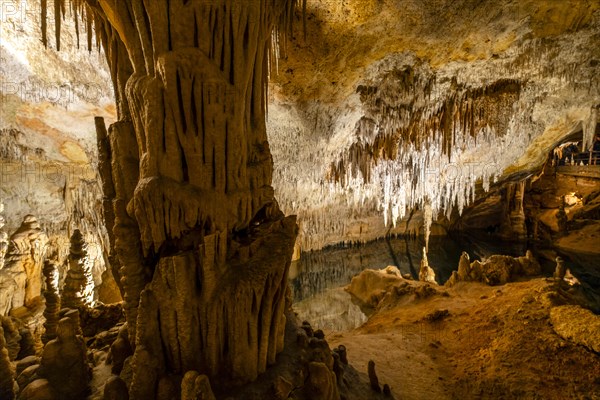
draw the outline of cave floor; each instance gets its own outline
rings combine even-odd
[[[342,344],[347,347],[349,360],[359,372],[366,372],[368,361],[374,359],[380,384],[389,383],[396,398],[407,399],[466,399],[475,398],[538,399],[600,399],[600,355],[559,336],[553,328],[549,311],[556,305],[582,302],[573,289],[561,288],[550,279],[539,278],[527,281],[510,283],[502,286],[489,286],[478,283],[463,282],[445,290],[449,296],[435,296],[419,300],[403,297],[379,310],[362,326],[350,332],[340,333],[331,332],[327,336],[331,346]],[[432,317],[437,310],[441,317]]]

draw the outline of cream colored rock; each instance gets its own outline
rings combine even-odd
[[[429,266],[427,256],[426,249],[424,246],[422,253],[422,257],[420,265],[419,276],[420,281],[434,284],[438,285],[435,279],[435,271]]]
[[[400,283],[404,280],[400,275],[400,271],[394,266],[389,266],[384,270],[364,270],[358,275],[353,277],[349,286],[346,287],[346,290],[363,304],[375,307],[387,291],[392,287]]]
[[[33,305],[41,297],[42,277],[42,267],[47,237],[41,228],[36,218],[31,215],[24,217],[22,225],[10,238],[10,243],[6,252],[4,268],[0,269],[0,315],[7,315],[12,310],[20,307]]]
[[[76,229],[71,237],[71,242],[70,253],[68,259],[69,268],[61,296],[61,306],[64,307],[76,309],[84,307],[93,307],[95,302],[94,293],[94,283],[92,273],[92,268],[93,264],[90,259],[87,252],[87,245],[80,231]]]

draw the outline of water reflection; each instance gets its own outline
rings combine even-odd
[[[389,265],[396,265],[403,274],[409,274],[416,279],[421,260],[424,241],[420,239],[397,238],[372,242],[362,246],[330,248],[320,251],[303,254],[301,260],[293,263],[290,272],[290,284],[293,293],[294,309],[301,319],[309,320],[315,327],[332,331],[344,331],[354,329],[366,321],[366,317],[356,305],[352,304],[350,296],[342,288],[350,283],[351,278],[365,269],[382,269]],[[481,260],[495,254],[518,256],[524,255],[529,246],[524,242],[503,242],[482,236],[461,236],[459,237],[431,237],[428,256],[430,266],[435,269],[437,282],[443,285],[457,267],[462,251],[467,251],[473,260],[477,259]],[[539,260],[546,275],[550,275],[555,267],[553,260],[557,253],[553,250],[530,247]],[[569,259],[569,266],[577,277],[586,277],[585,272],[586,268],[581,267],[572,255]],[[600,283],[600,279],[591,278],[584,280],[592,285]],[[584,261],[583,265],[593,265]]]

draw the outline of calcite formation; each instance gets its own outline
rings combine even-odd
[[[45,259],[43,272],[45,279],[45,289],[43,294],[45,299],[45,303],[44,316],[45,320],[44,325],[45,330],[42,339],[44,344],[53,339],[56,338],[56,331],[59,320],[59,313],[61,306],[58,283],[58,271],[56,261],[50,258],[46,260]]]
[[[8,237],[7,233],[3,229],[5,225],[5,219],[3,214],[4,210],[4,205],[0,200],[0,269],[1,271],[4,265],[4,260],[8,245]]]
[[[41,296],[42,278],[42,267],[47,237],[34,216],[29,215],[24,218],[22,225],[10,238],[10,242],[7,249],[4,268],[0,269],[0,315],[7,315],[12,310],[22,306],[32,305],[36,299]]]
[[[13,366],[10,361],[8,351],[6,348],[6,342],[4,336],[4,330],[0,324],[0,399],[12,400],[16,398],[15,383],[15,371]]]
[[[429,266],[428,261],[427,254],[425,246],[422,251],[422,257],[420,265],[419,276],[419,280],[424,282],[428,282],[433,284],[437,284],[435,277],[435,271]]]
[[[598,34],[600,22],[596,0],[470,2],[447,0],[424,2],[419,0],[391,1],[360,0],[355,2],[310,1],[307,40],[298,39],[294,50],[280,65],[280,74],[274,78],[272,104],[269,110],[269,138],[275,161],[274,186],[283,211],[298,214],[300,228],[299,243],[305,251],[345,241],[365,241],[403,231],[415,212],[430,205],[433,221],[455,220],[464,208],[483,196],[485,191],[509,180],[515,184],[507,200],[512,203],[505,216],[506,234],[523,237],[523,217],[514,194],[523,195],[518,185],[533,171],[541,169],[551,149],[581,129],[588,149],[597,123],[599,96],[597,73]]]
[[[47,380],[52,389],[56,392],[58,398],[69,400],[83,399],[89,390],[89,384],[91,377],[91,370],[87,361],[87,352],[85,344],[82,338],[76,334],[78,328],[70,318],[64,318],[59,321],[57,333],[57,338],[47,343],[42,354],[40,366],[37,372],[39,376]]]
[[[535,276],[541,274],[541,267],[539,263],[535,258],[529,249],[523,257],[514,257],[502,255],[494,255],[482,261],[476,260],[470,263],[470,258],[468,252],[463,252],[460,258],[458,270],[452,272],[450,279],[444,284],[449,287],[459,282],[471,281],[478,282],[482,282],[491,285],[501,285],[515,280],[521,277],[530,276]]]
[[[76,229],[71,237],[70,253],[68,259],[69,268],[67,274],[61,298],[62,303],[62,307],[73,308],[75,309],[93,306],[95,301],[94,296],[94,284],[92,274],[92,264],[87,252],[87,245],[80,231]]]
[[[103,169],[104,205],[113,209],[113,246],[120,266],[130,338],[135,347],[132,364],[133,376],[129,391],[132,399],[152,399],[166,374],[182,375],[191,370],[208,375],[212,379],[240,383],[255,379],[282,349],[285,322],[284,309],[288,270],[296,233],[295,218],[287,218],[280,212],[271,187],[272,163],[265,127],[267,77],[280,49],[283,53],[296,1],[240,2],[231,0],[176,2],[101,1],[97,2],[74,2],[74,8],[88,20],[89,45],[92,23],[107,55],[115,90],[119,120],[106,129],[110,148],[103,160],[111,166]],[[60,36],[60,11],[55,21],[57,49]],[[105,137],[101,123],[97,123],[100,138]],[[42,32],[46,32],[46,20],[42,15]]]

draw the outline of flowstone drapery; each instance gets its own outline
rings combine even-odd
[[[183,375],[191,369],[207,375],[218,384],[219,379],[241,383],[255,379],[283,348],[285,294],[288,270],[297,228],[293,217],[284,217],[275,201],[271,181],[273,166],[265,129],[266,85],[276,48],[285,51],[285,39],[294,10],[296,0],[215,0],[177,1],[74,1],[75,8],[93,24],[106,52],[115,87],[119,120],[106,129],[101,119],[96,121],[100,142],[108,147],[100,151],[106,205],[111,205],[114,218],[112,244],[119,262],[130,337],[135,346],[130,399],[153,399],[161,379],[169,374]],[[55,19],[59,41],[60,18]]]

